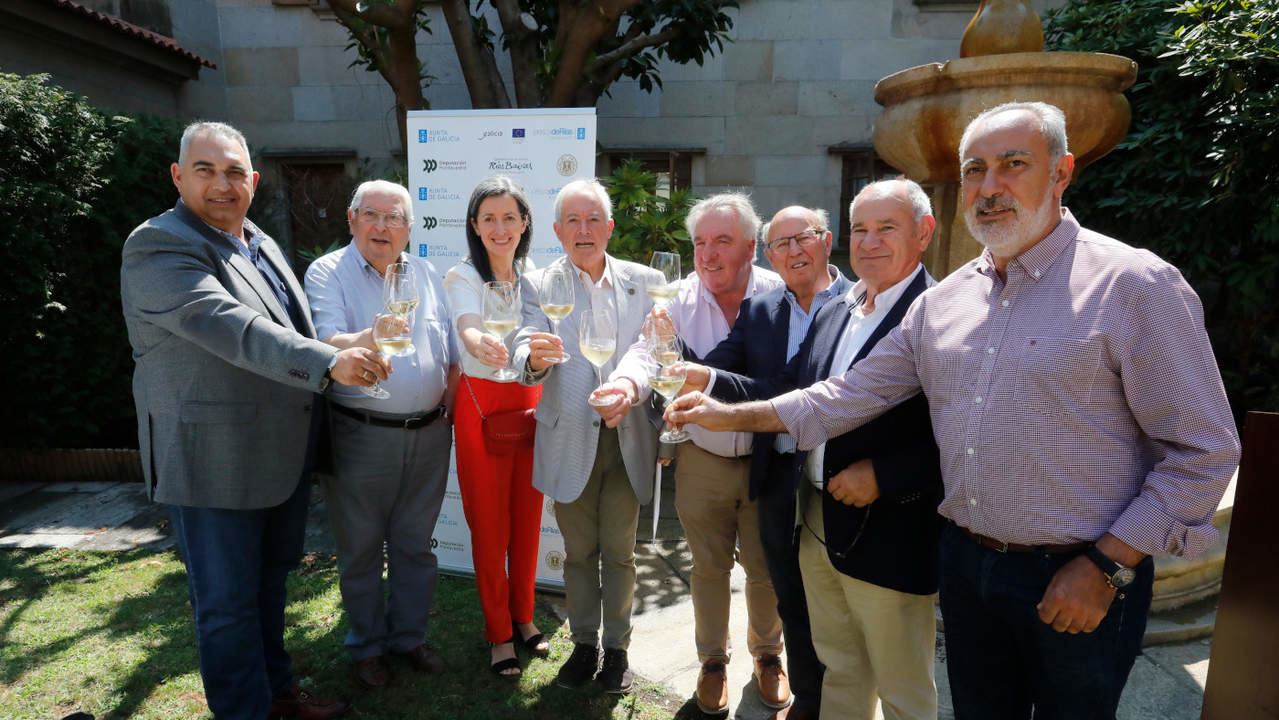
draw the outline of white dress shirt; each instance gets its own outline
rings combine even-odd
[[[875,296],[875,309],[867,313],[863,302],[866,292],[866,283],[861,279],[849,289],[844,298],[850,307],[850,317],[835,350],[833,362],[829,372],[831,376],[839,376],[846,372],[861,349],[918,274],[925,271],[921,263],[915,270],[902,280]],[[820,491],[824,489],[824,452],[826,443],[823,442],[808,454],[804,470],[805,477]]]
[[[483,294],[486,281],[480,275],[478,271],[468,259],[458,263],[448,270],[444,278],[444,287],[452,314],[452,319],[457,335],[456,341],[458,346],[462,371],[468,376],[490,380],[494,382],[518,382],[518,379],[503,381],[491,376],[494,368],[483,363],[466,351],[465,344],[461,341],[459,321],[464,315],[473,314],[483,319]],[[519,289],[518,276],[534,269],[533,263],[526,256],[517,270],[517,279],[515,286],[517,293]],[[512,351],[514,339],[517,333],[512,331],[505,339],[508,349]]]

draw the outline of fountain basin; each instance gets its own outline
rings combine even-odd
[[[959,182],[958,145],[967,123],[981,111],[1005,102],[1039,100],[1059,106],[1066,115],[1070,149],[1076,159],[1075,173],[1111,150],[1127,132],[1132,112],[1122,92],[1136,81],[1137,64],[1125,57],[1098,53],[1033,52],[978,56],[913,67],[885,77],[876,84],[874,98],[883,107],[873,129],[873,145],[882,159],[923,185]]]

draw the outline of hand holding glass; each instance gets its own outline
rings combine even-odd
[[[616,348],[616,321],[611,311],[595,310],[582,313],[580,321],[579,346],[582,355],[595,366],[599,385],[602,385],[602,368],[612,357]],[[611,395],[597,396],[593,393],[587,401],[594,406],[606,406],[618,402],[618,397]]]
[[[515,329],[520,319],[519,295],[510,282],[500,281],[485,283],[482,301],[484,326],[487,331],[501,341]],[[494,370],[489,376],[497,380],[508,381],[518,378],[518,374],[507,366]]]
[[[550,269],[544,274],[539,296],[540,307],[550,322],[552,335],[558,335],[558,323],[572,312],[575,302],[575,282],[573,276],[563,266]],[[547,359],[553,363],[563,363],[571,358],[566,352],[557,359]]]
[[[686,367],[682,362],[682,343],[676,334],[649,338],[650,355],[646,364],[650,387],[664,397],[669,405],[684,384],[686,377]],[[659,436],[660,441],[668,443],[677,443],[687,441],[691,436],[685,431],[668,429]]]
[[[405,317],[414,315],[420,300],[416,276],[412,266],[403,262],[396,262],[388,265],[384,274],[383,293],[384,304],[391,313]],[[410,340],[405,355],[415,353],[416,349]]]

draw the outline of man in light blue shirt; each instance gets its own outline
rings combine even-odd
[[[392,375],[380,384],[390,395],[384,399],[372,398],[352,387],[335,382],[330,390],[335,474],[325,491],[337,545],[341,592],[350,627],[345,643],[355,663],[355,679],[368,688],[380,688],[390,680],[387,652],[403,655],[413,667],[424,672],[440,672],[444,661],[424,642],[437,579],[437,560],[430,545],[446,486],[451,438],[449,412],[458,374],[458,357],[442,280],[430,262],[405,254],[412,220],[411,199],[403,186],[385,181],[369,181],[357,188],[347,213],[353,242],[316,260],[307,270],[304,284],[320,339],[337,347],[374,347],[371,326],[376,315],[389,313],[383,298],[384,275],[391,262],[404,262],[413,268],[419,301],[413,315],[412,341],[416,351],[408,356],[391,358]],[[384,551],[388,568],[389,603],[383,601],[382,571]]]

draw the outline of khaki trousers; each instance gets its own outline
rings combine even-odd
[[[630,618],[636,579],[634,551],[640,505],[625,470],[616,429],[601,427],[594,466],[586,486],[579,497],[571,503],[555,502],[555,515],[564,543],[566,556],[564,570],[566,601],[573,641],[599,647],[599,635],[602,623],[604,649],[628,649],[631,632]]]
[[[704,663],[712,659],[728,660],[730,656],[729,637],[730,575],[735,558],[744,567],[747,577],[745,595],[748,619],[747,645],[752,656],[782,653],[782,624],[760,537],[758,508],[749,498],[749,458],[725,458],[703,450],[690,441],[678,445],[675,475],[676,489],[676,507],[693,560],[691,587],[695,619],[695,636],[699,662]]]
[[[817,656],[826,667],[822,685],[821,720],[874,720],[876,696],[881,700],[884,720],[936,720],[938,713],[934,671],[935,624],[934,607],[935,595],[917,595],[888,589],[847,576],[833,567],[824,545],[813,537],[825,538],[821,496],[811,484],[804,480],[799,488],[808,527],[801,530],[800,563]]]

